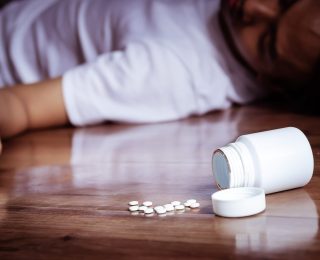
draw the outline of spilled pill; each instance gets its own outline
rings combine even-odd
[[[139,211],[145,212],[144,211],[148,208],[146,206],[141,206],[139,207]]]
[[[190,208],[199,208],[200,207],[200,203],[197,202],[192,204],[191,203]]]
[[[154,209],[152,208],[146,208],[144,211],[145,214],[150,214],[154,213]]]
[[[163,214],[166,213],[166,209],[162,206],[158,206],[153,209],[159,214]]]
[[[173,201],[170,203],[174,206],[180,205],[182,203],[179,201]]]
[[[190,205],[195,203],[198,202],[194,199],[190,199],[186,201],[186,202],[190,204]]]
[[[154,204],[150,201],[147,201],[143,202],[143,205],[147,207],[153,206],[151,205]]]
[[[166,211],[170,212],[168,211],[174,211],[174,206],[171,204],[166,204],[163,206],[166,210]]]
[[[133,212],[134,211],[138,211],[139,210],[139,206],[135,205],[134,206],[130,206],[129,209],[129,211]]]
[[[194,199],[190,199],[182,203],[179,201],[173,201],[170,203],[166,204],[162,206],[150,207],[154,204],[150,201],[144,201],[140,206],[138,201],[131,201],[127,204],[129,204],[129,211],[130,211],[132,215],[144,215],[148,217],[153,216],[155,211],[160,217],[166,216],[166,213],[171,214],[181,214],[185,212],[185,210],[196,209],[200,208],[200,203],[199,203]]]
[[[184,210],[185,208],[185,206],[181,204],[176,206],[175,205],[175,210]]]
[[[187,200],[186,203],[185,201],[183,205],[186,207],[190,207],[191,203],[190,204]]]

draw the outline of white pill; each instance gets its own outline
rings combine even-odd
[[[129,207],[129,211],[132,211],[130,212],[134,211],[138,211],[139,210],[139,206],[135,205],[136,206],[131,206]]]
[[[153,210],[157,211],[159,209],[163,208],[163,206],[157,206],[153,208],[155,209]]]
[[[139,207],[139,211],[145,212],[144,211],[148,208],[146,206],[141,206]]]
[[[128,204],[131,206],[135,206],[139,204],[139,202],[137,201],[130,201]]]
[[[181,204],[176,206],[175,205],[175,210],[184,210],[185,208],[185,206]]]
[[[180,205],[182,203],[179,201],[174,201],[170,203],[174,206]]]
[[[152,202],[150,201],[147,201],[143,202],[143,205],[147,207],[148,207],[152,206]]]
[[[166,210],[166,211],[170,212],[168,211],[173,211],[174,210],[174,206],[171,204],[166,204],[163,206]]]
[[[146,213],[144,214],[150,214],[154,213],[154,209],[152,208],[146,208],[144,212]]]
[[[199,208],[200,207],[200,203],[197,202],[192,204],[191,203],[190,208],[194,208],[192,209],[196,208]]]
[[[159,214],[163,214],[166,213],[166,209],[162,206],[158,206],[153,209]]]
[[[191,203],[189,203],[188,201],[184,203],[185,208],[186,207],[190,207]]]
[[[198,202],[194,199],[190,199],[186,201],[186,202],[190,204],[190,205],[195,203]]]

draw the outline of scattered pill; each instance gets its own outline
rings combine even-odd
[[[182,203],[179,201],[174,201],[170,203],[174,206],[180,205]]]
[[[198,202],[194,199],[190,199],[186,201],[186,202],[190,204],[190,205],[195,203]]]
[[[166,210],[166,211],[170,212],[168,211],[174,211],[174,206],[171,204],[166,204],[163,206]]]
[[[143,205],[147,207],[148,207],[152,206],[152,202],[150,201],[147,201],[143,202]]]
[[[144,211],[145,214],[150,214],[154,213],[154,209],[152,208],[146,208]]]
[[[181,204],[176,206],[175,205],[175,210],[184,210],[185,208],[185,206]]]
[[[135,205],[136,206],[131,206],[129,207],[129,211],[132,211],[130,212],[134,211],[138,211],[139,210],[139,206]]]
[[[193,210],[199,210],[200,204],[194,199],[189,199],[182,204],[180,201],[172,201],[171,203],[163,205],[164,206],[157,206],[153,208],[151,206],[154,204],[150,201],[144,201],[140,206],[138,201],[131,201],[127,204],[129,204],[129,212],[130,210],[132,215],[144,215],[148,217],[149,217],[153,216],[155,211],[161,217],[168,215],[166,214],[167,212],[169,216],[176,213],[181,214],[185,212],[185,210],[190,210],[190,208]]]
[[[166,209],[162,206],[158,206],[153,209],[159,214],[163,214],[166,213]]]
[[[190,208],[194,209],[195,208],[199,208],[200,206],[201,205],[197,202],[192,204],[191,203]]]
[[[190,203],[187,201],[186,203],[185,201],[183,205],[186,207],[190,207],[191,203]]]
[[[144,211],[148,208],[146,206],[141,206],[139,207],[139,211],[145,212]]]

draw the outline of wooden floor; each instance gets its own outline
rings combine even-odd
[[[0,259],[149,259],[248,258],[320,258],[319,218],[320,198],[320,118],[298,115],[265,107],[244,107],[211,114],[204,117],[162,124],[132,126],[124,125],[110,125],[81,129],[60,129],[30,133],[5,142],[3,154],[0,158]],[[251,217],[232,219],[218,217],[213,214],[210,195],[217,190],[211,171],[211,155],[213,150],[233,140],[241,134],[277,128],[293,125],[303,130],[311,142],[315,158],[315,170],[313,179],[306,187],[267,196],[267,210],[261,214]],[[142,215],[131,215],[127,208],[128,200],[150,200],[157,204],[163,204],[175,200],[183,201],[195,197],[201,204],[200,210],[164,216],[147,217]]]

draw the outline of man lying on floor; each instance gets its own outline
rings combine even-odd
[[[67,125],[82,126],[96,124],[108,121],[134,123],[149,123],[180,119],[193,115],[202,115],[210,111],[228,108],[234,103],[245,104],[272,94],[294,96],[299,103],[305,96],[319,97],[319,84],[320,30],[320,0],[231,0],[227,1],[209,0],[186,1],[176,0],[169,1],[151,0],[103,0],[85,1],[31,0],[12,2],[0,10],[0,136],[4,138],[16,135],[27,130]]]

